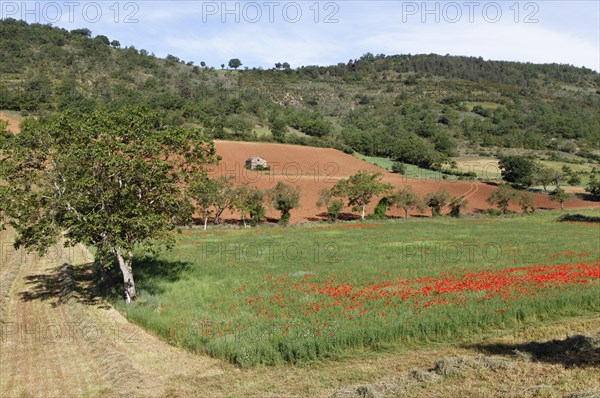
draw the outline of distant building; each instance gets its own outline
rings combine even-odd
[[[259,169],[268,169],[268,164],[266,160],[259,156],[255,156],[246,160],[246,164],[245,165],[246,169],[254,170]]]

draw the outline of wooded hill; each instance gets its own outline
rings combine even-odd
[[[51,26],[7,19],[0,22],[0,109],[21,111],[22,115],[41,114],[71,108],[90,110],[100,107],[118,108],[125,104],[144,103],[160,111],[171,125],[190,125],[203,127],[211,137],[241,140],[268,140],[318,146],[328,146],[369,155],[384,156],[427,167],[440,163],[457,152],[457,148],[499,147],[558,150],[600,161],[600,75],[593,70],[565,65],[486,61],[480,58],[432,55],[364,55],[357,59],[331,66],[293,66],[289,68],[222,70],[194,65],[171,55],[162,60],[145,49],[122,48],[117,40],[82,29],[69,31]]]

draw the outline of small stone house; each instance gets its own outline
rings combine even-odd
[[[245,165],[246,169],[254,170],[258,168],[259,169],[267,169],[268,165],[267,161],[263,158],[259,156],[255,156],[246,160],[246,164]]]

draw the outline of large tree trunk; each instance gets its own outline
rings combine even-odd
[[[130,252],[127,258],[124,257],[119,249],[115,249],[115,255],[117,259],[119,266],[123,276],[124,284],[124,291],[126,303],[129,304],[132,300],[136,298],[135,284],[134,281],[132,269],[132,257]]]
[[[363,203],[362,208],[361,220],[364,220],[365,218],[365,206]]]
[[[208,210],[206,210],[205,213],[204,226],[204,230],[207,230],[207,226],[209,214]]]
[[[408,209],[405,208],[404,210],[405,212],[405,219],[408,219]]]

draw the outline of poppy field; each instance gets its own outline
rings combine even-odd
[[[131,320],[154,332],[169,343],[245,366],[261,364],[301,363],[328,358],[336,359],[357,350],[385,350],[398,345],[409,346],[474,340],[497,330],[505,331],[521,326],[600,312],[600,224],[558,222],[559,212],[497,219],[451,219],[396,221],[238,230],[184,231],[174,251],[152,259],[139,255],[136,263],[140,298],[130,306],[116,305]],[[579,213],[593,215],[597,211],[589,210]]]

